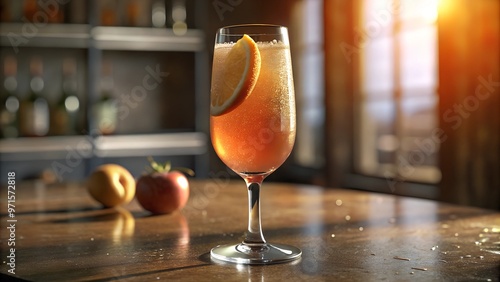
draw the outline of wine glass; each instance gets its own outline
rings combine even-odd
[[[222,27],[216,34],[212,75],[210,128],[212,144],[217,154],[222,161],[245,180],[247,186],[249,203],[248,228],[241,243],[214,247],[211,251],[211,257],[217,260],[243,264],[265,264],[289,261],[300,258],[302,253],[300,249],[292,246],[267,243],[262,233],[260,210],[260,191],[263,180],[280,166],[288,157],[295,142],[296,128],[295,102],[289,41],[287,27],[261,24]]]

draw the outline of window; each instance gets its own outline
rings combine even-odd
[[[426,183],[437,183],[442,176],[437,165],[439,142],[434,141],[438,125],[437,108],[438,104],[437,91],[438,75],[437,54],[437,0],[418,1],[408,0],[364,0],[362,10],[361,33],[364,37],[364,45],[361,51],[360,68],[361,87],[358,107],[355,112],[356,124],[355,139],[357,143],[355,149],[355,166],[359,173],[366,175]]]
[[[324,125],[324,73],[323,64],[324,60],[323,45],[323,21],[322,14],[323,0],[304,0],[295,2],[292,25],[290,30],[295,41],[292,47],[292,52],[294,68],[294,78],[297,108],[297,126],[301,134],[297,134],[295,148],[295,162],[300,165],[306,167],[319,168],[324,165],[323,137]]]

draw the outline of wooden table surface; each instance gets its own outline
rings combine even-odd
[[[121,208],[103,209],[90,198],[82,184],[48,186],[38,183],[22,183],[17,185],[14,218],[8,217],[5,188],[1,192],[1,249],[2,263],[0,280],[5,281],[6,275],[32,281],[104,281],[113,280],[136,281],[178,280],[183,281],[311,281],[352,280],[356,281],[377,280],[402,281],[455,280],[500,281],[500,212],[446,204],[425,200],[341,189],[332,189],[302,185],[264,183],[262,194],[263,231],[268,242],[292,244],[303,250],[302,259],[290,263],[260,266],[224,264],[211,261],[209,251],[214,245],[234,243],[240,240],[247,223],[247,194],[243,181],[225,181],[212,179],[207,181],[191,180],[191,197],[184,211],[168,215],[152,216],[141,208],[135,201]],[[10,251],[9,238],[15,239],[15,275],[9,274]],[[15,218],[15,230],[7,228]]]

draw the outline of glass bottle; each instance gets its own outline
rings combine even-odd
[[[117,105],[117,101],[114,95],[114,83],[112,69],[112,65],[110,61],[104,61],[102,68],[101,91],[100,96],[96,103],[93,105],[92,112],[94,124],[93,128],[98,130],[100,134],[107,135],[115,133],[117,126],[118,118]]]
[[[17,96],[17,59],[13,56],[4,57],[4,79],[0,101],[1,102],[0,109],[0,122],[1,126],[0,135],[1,138],[14,138],[19,135],[18,128],[18,122],[19,100]]]
[[[62,70],[62,76],[61,93],[57,102],[54,106],[51,112],[51,135],[71,135],[76,134],[78,126],[78,117],[80,106],[80,101],[77,95],[78,88],[76,72],[76,61],[72,58],[68,58],[63,61]]]
[[[31,79],[29,85],[30,90],[26,98],[21,101],[19,112],[20,110],[19,121],[21,136],[28,137],[43,136],[47,135],[49,128],[49,108],[47,100],[43,95],[44,84],[43,75],[43,64],[40,58],[36,57],[31,60],[30,67]]]

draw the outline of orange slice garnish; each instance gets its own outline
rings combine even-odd
[[[255,86],[260,72],[261,60],[260,53],[257,45],[252,38],[245,34],[242,38],[237,41],[232,47],[222,65],[217,66],[217,68],[223,68],[222,75],[214,79],[219,80],[212,83],[211,104],[210,111],[211,115],[216,116],[230,112],[243,102],[250,94]]]

